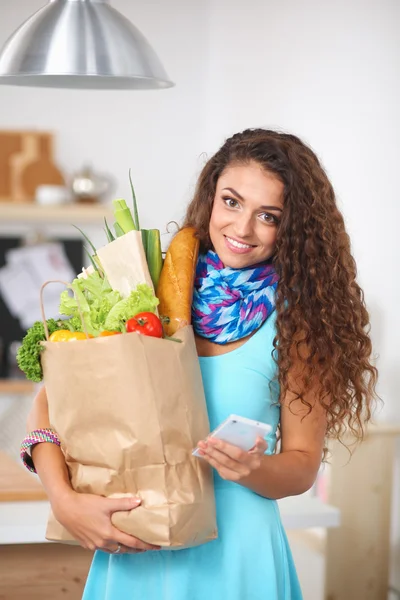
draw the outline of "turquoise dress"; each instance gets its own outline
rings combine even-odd
[[[154,551],[137,554],[113,555],[99,551],[95,553],[82,600],[301,600],[302,596],[291,553],[281,521],[276,501],[265,498],[235,483],[223,481],[215,471],[215,489],[219,535],[218,539],[198,547],[174,551]],[[276,383],[270,384],[276,372],[276,365],[271,355],[275,333],[275,314],[273,313],[257,332],[242,346],[224,355],[200,358],[200,362],[211,426],[212,430],[232,413],[269,423],[274,429],[268,440],[268,453],[274,453],[277,427],[279,422],[278,387]]]

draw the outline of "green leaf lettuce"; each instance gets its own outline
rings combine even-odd
[[[135,290],[126,298],[119,301],[110,311],[105,321],[105,329],[111,331],[125,331],[125,321],[142,312],[155,312],[156,308],[159,303],[158,299],[154,295],[153,290],[146,284],[139,284]]]

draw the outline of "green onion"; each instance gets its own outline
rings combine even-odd
[[[105,227],[105,231],[108,241],[111,242],[115,240],[115,238],[108,225],[106,218],[104,216]]]
[[[92,249],[94,253],[95,256],[97,252],[97,251],[94,245],[93,244],[84,232],[77,226],[73,224],[72,224],[83,236],[86,240]]]
[[[136,197],[131,177],[131,171],[129,168],[129,179],[131,188],[133,205],[134,215],[134,221],[136,230],[140,230],[139,216],[138,213]]]
[[[92,265],[95,270],[95,271],[99,271],[99,270],[93,257],[90,253],[86,247],[84,247],[84,249],[88,256]]]

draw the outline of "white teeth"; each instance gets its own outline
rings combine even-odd
[[[253,246],[249,245],[240,243],[227,236],[226,236],[229,242],[234,246],[238,248],[250,248]]]

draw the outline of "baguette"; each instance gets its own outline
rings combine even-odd
[[[178,329],[191,323],[191,308],[195,275],[199,249],[199,241],[195,236],[196,232],[194,228],[188,227],[180,230],[173,239],[166,254],[157,290],[157,296],[160,302],[159,307],[160,316],[169,317],[169,323],[165,323],[164,328],[166,334],[171,337]]]

